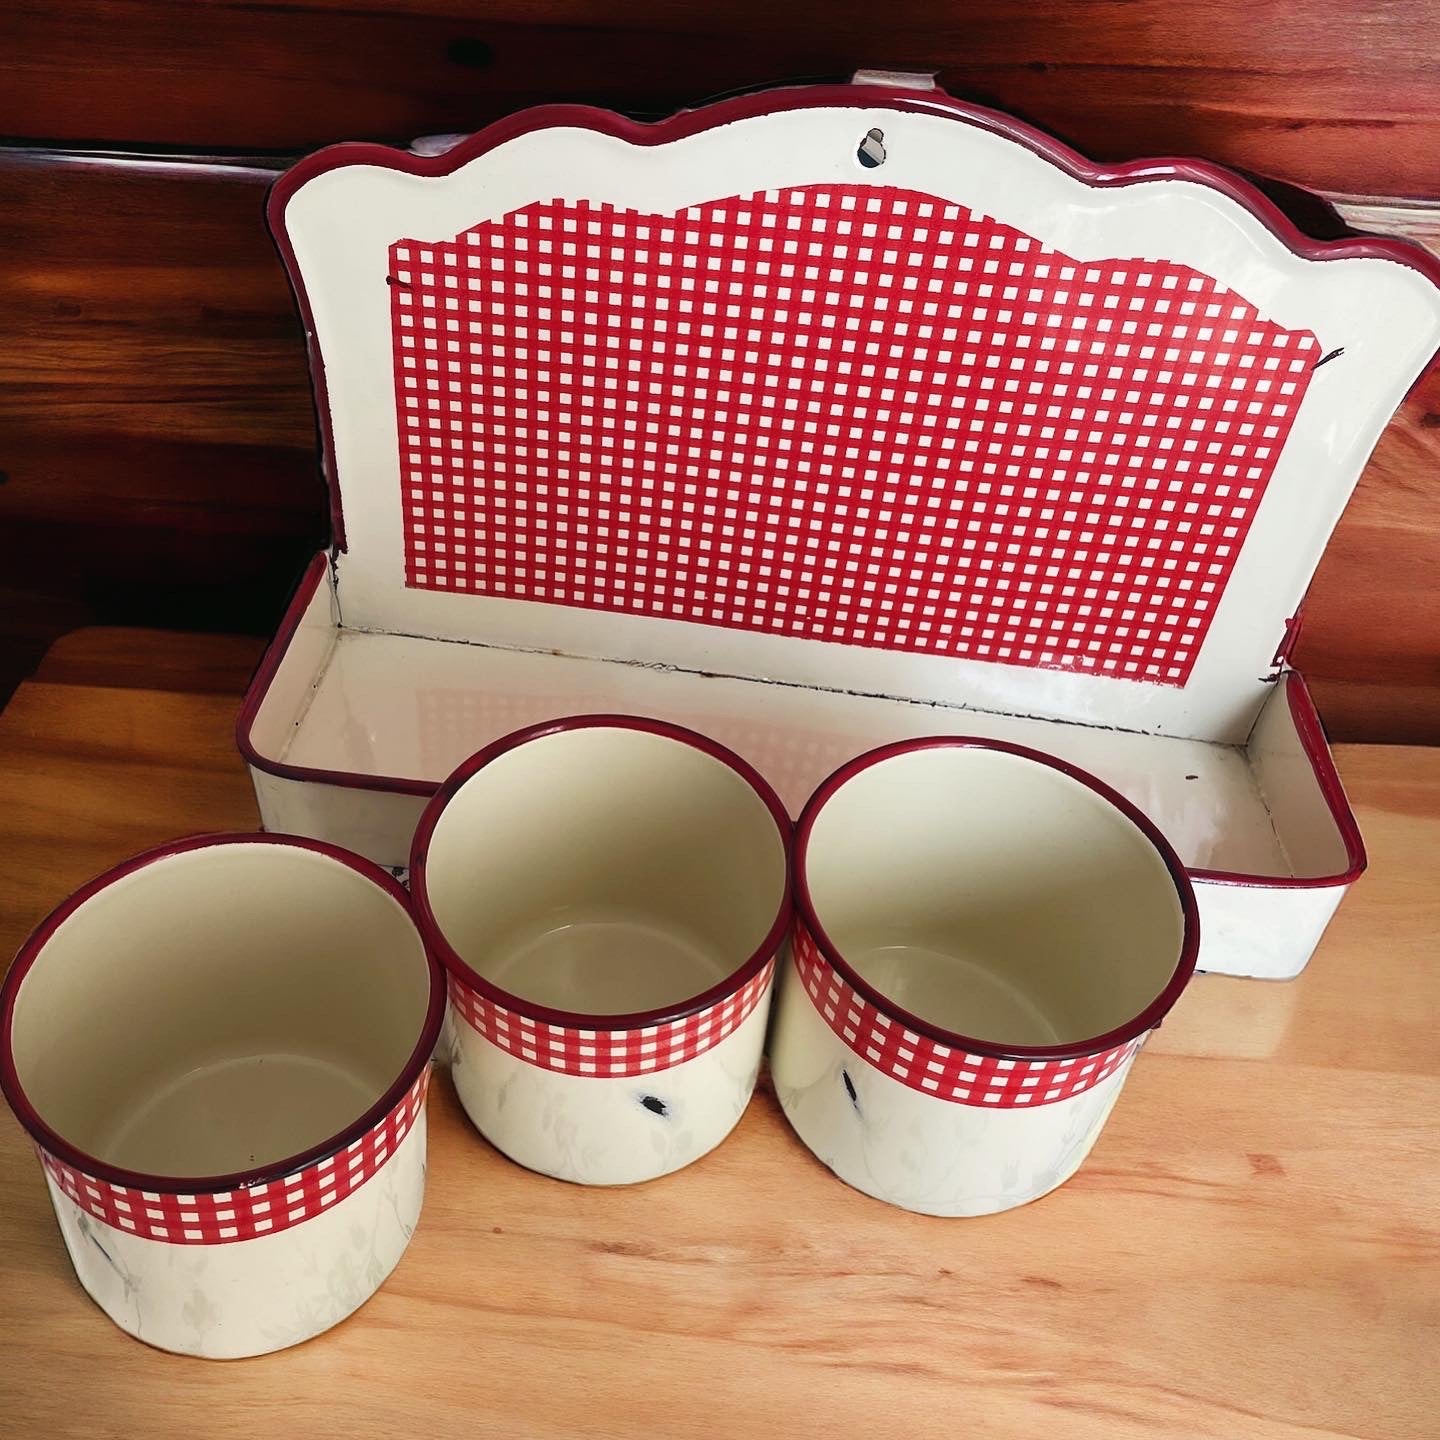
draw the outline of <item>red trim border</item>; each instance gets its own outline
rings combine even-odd
[[[63,1138],[45,1122],[28,1098],[19,1079],[13,1052],[14,1009],[22,984],[59,926],[94,896],[130,874],[178,854],[220,846],[273,846],[303,849],[338,862],[379,886],[413,919],[413,909],[404,889],[387,871],[360,856],[323,841],[291,835],[231,832],[179,839],[138,854],[87,882],[46,916],[24,942],[0,986],[0,1091],[41,1152],[88,1177],[126,1189],[165,1194],[222,1192],[271,1184],[315,1165],[354,1144],[382,1123],[400,1104],[425,1071],[438,1040],[445,1013],[446,989],[440,967],[426,946],[425,959],[429,973],[430,994],[419,1038],[397,1077],[369,1108],[337,1134],[296,1154],[250,1170],[217,1176],[163,1176],[134,1171],[98,1160]]]
[[[562,718],[527,727],[500,738],[462,763],[435,793],[420,820],[412,844],[409,873],[411,896],[423,936],[446,970],[465,987],[498,1008],[559,1029],[614,1032],[669,1025],[709,1009],[748,985],[773,959],[789,931],[792,914],[791,820],[771,786],[754,768],[728,748],[699,733],[665,721],[625,715],[597,714]],[[512,994],[475,972],[448,943],[430,905],[426,879],[427,857],[435,828],[448,802],[480,769],[525,743],[572,731],[595,728],[627,729],[655,735],[695,748],[734,771],[756,794],[774,819],[784,858],[785,872],[780,905],[771,926],[755,951],[723,980],[696,996],[648,1011],[614,1015],[599,1015],[551,1008]]]
[[[1155,824],[1127,798],[1078,766],[1022,745],[976,737],[933,736],[898,742],[873,749],[840,766],[813,793],[797,822],[792,862],[797,915],[822,960],[875,1011],[942,1048],[1008,1061],[1076,1059],[1118,1049],[1157,1026],[1179,998],[1194,972],[1200,941],[1198,907],[1190,879],[1176,852]],[[1137,1015],[1106,1033],[1063,1044],[1040,1046],[998,1044],[953,1032],[917,1017],[871,986],[844,958],[819,919],[808,885],[805,860],[815,820],[833,795],[859,773],[889,759],[923,750],[955,748],[1004,753],[1050,768],[1087,787],[1126,818],[1157,851],[1173,880],[1184,920],[1180,950],[1170,980],[1150,1004]]]
[[[454,975],[449,976],[452,1014],[485,1041],[513,1057],[543,1070],[595,1079],[631,1078],[657,1073],[697,1059],[736,1031],[771,994],[776,961],[773,957],[749,981],[712,1006],[671,1023],[634,1030],[569,1029],[538,1022],[503,1008],[467,987]]]
[[[980,1108],[1037,1108],[1074,1098],[1108,1079],[1138,1053],[1146,1037],[1139,1036],[1100,1053],[1055,1060],[1013,1060],[959,1050],[936,1043],[892,1019],[856,993],[819,952],[803,921],[796,921],[792,957],[798,983],[823,1022],[857,1058],[918,1093],[945,1102]]]
[[[252,1187],[205,1193],[161,1193],[117,1186],[72,1169],[37,1146],[43,1169],[60,1192],[89,1216],[115,1230],[153,1241],[176,1245],[225,1244],[267,1237],[306,1222],[349,1197],[380,1173],[423,1114],[429,1075],[428,1065],[398,1104],[374,1129],[341,1150],[284,1179]]]

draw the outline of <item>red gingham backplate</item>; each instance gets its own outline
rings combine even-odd
[[[905,1029],[859,995],[821,955],[803,924],[796,923],[793,952],[796,969],[814,1005],[829,1027],[852,1051],[889,1076],[922,1093],[966,1105],[1008,1107],[1044,1105],[1073,1097],[1106,1080],[1141,1047],[1141,1037],[1099,1054],[1064,1060],[1007,1060],[955,1050]]]
[[[533,204],[441,243],[400,239],[388,257],[408,585],[655,616],[838,642],[1183,685],[1190,672],[1321,353],[1314,334],[1283,329],[1210,277],[1170,261],[1140,258],[1076,261],[991,218],[921,193],[890,187],[824,184],[711,201],[670,217],[564,200]]]
[[[172,1244],[222,1244],[262,1237],[285,1230],[319,1214],[360,1187],[378,1172],[413,1125],[423,1106],[429,1075],[428,1066],[408,1093],[381,1123],[347,1148],[295,1174],[273,1183],[233,1191],[195,1194],[156,1193],[126,1188],[90,1177],[41,1150],[39,1155],[47,1172],[66,1195],[92,1217],[117,1230]]]
[[[454,975],[449,976],[449,996],[456,1013],[477,1033],[510,1054],[540,1068],[572,1075],[605,1078],[635,1076],[672,1067],[700,1056],[733,1032],[768,994],[774,971],[773,959],[745,985],[710,1008],[676,1021],[639,1029],[614,1031],[564,1028],[535,1020],[499,1005],[462,984]]]

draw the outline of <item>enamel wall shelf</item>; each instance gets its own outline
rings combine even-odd
[[[306,319],[334,509],[335,545],[310,568],[245,702],[239,732],[268,828],[323,837],[400,866],[425,799],[460,759],[513,728],[570,713],[629,710],[710,733],[758,766],[793,810],[836,764],[879,743],[930,733],[1010,739],[1078,763],[1128,795],[1162,827],[1190,869],[1201,899],[1203,969],[1277,977],[1301,969],[1365,855],[1301,677],[1283,662],[1309,578],[1381,428],[1440,344],[1440,271],[1421,251],[1393,241],[1309,242],[1243,181],[1198,162],[1167,160],[1100,168],[1011,119],[928,92],[858,85],[771,91],[646,126],[574,106],[529,111],[427,159],[370,145],[341,145],[305,160],[276,185],[270,219]]]

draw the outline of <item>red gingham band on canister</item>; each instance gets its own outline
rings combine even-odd
[[[119,1231],[170,1244],[222,1244],[263,1237],[293,1227],[329,1209],[376,1175],[415,1123],[423,1107],[429,1075],[428,1065],[409,1092],[381,1123],[348,1147],[282,1180],[234,1191],[193,1194],[160,1193],[127,1188],[88,1176],[40,1149],[43,1166],[62,1192],[90,1216]]]
[[[607,1078],[633,1076],[669,1068],[701,1056],[740,1026],[767,995],[775,971],[773,959],[739,990],[703,1011],[663,1024],[628,1030],[569,1029],[538,1021],[502,1006],[463,985],[453,974],[449,978],[449,996],[455,1011],[472,1030],[510,1054],[540,1068],[566,1074]]]
[[[807,930],[798,922],[795,929],[794,962],[800,979],[821,1017],[849,1048],[885,1074],[922,1093],[961,1104],[1006,1108],[1043,1105],[1071,1098],[1106,1080],[1141,1047],[1143,1036],[1099,1054],[1060,1060],[1006,1060],[953,1049],[906,1029],[860,996],[820,954]]]

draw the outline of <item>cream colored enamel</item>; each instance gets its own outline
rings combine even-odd
[[[892,1002],[930,1024],[990,1043],[1021,1045],[1072,1043],[1102,1035],[1138,1015],[1162,990],[1177,968],[1184,932],[1183,913],[1172,876],[1154,845],[1125,815],[1079,780],[1027,757],[979,747],[947,745],[902,752],[866,767],[833,791],[815,816],[806,848],[798,859],[819,923],[842,956]]]
[[[305,606],[295,629],[280,656],[279,662],[253,717],[248,738],[259,753],[282,758],[304,720],[316,692],[312,677],[326,671],[338,638],[338,606],[332,582],[332,572],[327,564]]]
[[[887,1001],[925,1024],[989,1045],[1081,1045],[1134,1020],[1166,987],[1182,958],[1186,923],[1177,881],[1156,846],[1125,814],[1083,782],[1037,759],[977,746],[938,744],[890,754],[845,779],[819,806],[796,857],[797,879],[830,943]],[[984,1105],[923,1093],[887,1073],[833,1032],[790,964],[784,969],[770,1059],[778,1099],[803,1142],[846,1183],[895,1205],[936,1215],[980,1215],[1027,1203],[1064,1182],[1083,1161],[1118,1096],[1129,1062],[1099,1084],[1066,1099],[1030,1106]]]
[[[82,902],[48,938],[17,992],[12,1035],[17,1077],[40,1118],[71,1144],[108,1165],[182,1180],[251,1170],[325,1143],[365,1114],[401,1075],[424,1031],[433,981],[424,946],[406,907],[372,879],[333,857],[258,837],[181,851],[137,868]],[[116,1229],[85,1213],[46,1176],[65,1243],[83,1287],[122,1329],[162,1349],[218,1359],[260,1354],[306,1340],[335,1324],[371,1296],[401,1256],[418,1218],[424,1186],[424,1112],[368,1181],[333,1205],[276,1233],[213,1244],[176,1244]]]
[[[569,728],[523,742],[489,760],[448,799],[430,835],[424,867],[424,889],[438,929],[469,967],[513,996],[583,1016],[617,1015],[678,1005],[726,981],[763,945],[786,899],[786,840],[760,793],[733,767],[683,740],[621,725],[601,724]],[[476,1126],[505,1154],[542,1173],[582,1183],[628,1184],[667,1174],[712,1149],[733,1127],[752,1093],[769,1005],[770,991],[737,1029],[693,1060],[630,1077],[561,1074],[510,1054],[451,1017],[456,1090]]]
[[[444,176],[413,176],[365,162],[314,174],[286,202],[284,224],[313,315],[333,433],[332,477],[344,499],[347,547],[336,558],[335,646],[297,636],[304,663],[283,670],[255,732],[266,757],[363,777],[387,774],[435,784],[466,754],[515,726],[582,710],[625,710],[675,719],[716,735],[746,754],[793,804],[840,761],[892,738],[940,730],[989,733],[1068,756],[1119,788],[1149,812],[1191,867],[1259,877],[1330,877],[1337,829],[1318,801],[1313,768],[1295,766],[1294,789],[1277,764],[1245,750],[1258,714],[1278,725],[1275,655],[1374,441],[1440,340],[1440,294],[1413,268],[1375,257],[1309,259],[1293,253],[1248,206],[1219,190],[1165,173],[1139,184],[1087,185],[998,127],[894,107],[879,86],[863,107],[815,105],[734,120],[665,144],[642,145],[568,125],[522,132]],[[1317,367],[1186,685],[1150,685],[1109,675],[895,651],[642,615],[407,587],[390,288],[380,283],[391,244],[402,237],[447,241],[475,225],[557,196],[665,215],[724,195],[832,183],[912,188],[992,217],[1082,262],[1137,254],[1195,267],[1284,327],[1311,332],[1334,362]],[[411,798],[255,776],[267,822],[340,839],[387,864],[403,864],[418,805]],[[1215,928],[1200,964],[1230,974],[1290,975],[1304,966],[1316,917],[1333,909],[1339,892],[1298,900],[1275,893],[1276,911],[1257,928]],[[735,549],[737,583],[771,546],[725,515],[732,478],[681,462],[673,477],[656,468],[657,505],[714,504],[717,544]],[[855,139],[874,127],[885,134],[884,168],[861,169]],[[624,433],[635,419],[619,416],[619,443],[650,443]],[[1228,915],[1230,898],[1209,894],[1202,903]],[[1283,921],[1298,908],[1308,923],[1287,933]]]
[[[553,914],[527,930],[517,932],[488,975],[504,989],[553,1008],[567,1008],[581,995],[590,1013],[630,1013],[674,1002],[677,997],[700,994],[722,981],[728,971],[718,952],[674,925],[653,922],[643,913],[595,906],[581,908],[558,924]]]
[[[516,729],[565,715],[603,712],[655,717],[711,735],[758,767],[794,814],[824,777],[854,755],[889,741],[938,733],[972,734],[1024,744],[1067,759],[1114,784],[1164,827],[1188,864],[1271,876],[1290,873],[1243,747],[855,694],[571,657],[342,630],[321,671],[311,675],[314,697],[284,750],[264,753],[294,765],[342,771],[360,777],[386,775],[437,785],[475,750]],[[330,820],[359,849],[373,832],[362,793],[331,787]],[[403,865],[409,849],[408,833],[377,859]],[[404,796],[377,796],[400,806],[407,821],[423,804]],[[298,812],[276,811],[292,825]]]
[[[1349,864],[1344,841],[1335,824],[1327,797],[1316,782],[1313,764],[1307,755],[1296,727],[1288,693],[1293,680],[1287,675],[1276,684],[1249,739],[1248,750],[1257,788],[1273,820],[1276,836],[1286,855],[1289,870],[1297,876],[1344,874]]]
[[[1195,886],[1200,919],[1202,961],[1211,955],[1236,957],[1226,973],[1274,980],[1289,979],[1299,975],[1314,952],[1347,889],[1345,885],[1272,889],[1243,884],[1199,884]],[[1252,1042],[1249,1032],[1235,1036],[1237,1046]]]
[[[1031,746],[1087,769],[1149,814],[1191,869],[1229,871],[1258,881],[1242,904],[1246,923],[1227,922],[1237,906],[1236,888],[1199,879],[1202,971],[1276,979],[1302,972],[1323,926],[1345,893],[1344,883],[1295,891],[1263,886],[1266,878],[1335,876],[1345,870],[1345,846],[1286,701],[1287,673],[1271,688],[1257,729],[1243,747],[881,698],[592,660],[342,630],[314,682],[315,695],[287,751],[290,762],[364,775],[397,775],[439,782],[476,744],[488,744],[515,726],[588,711],[654,716],[712,735],[755,765],[794,813],[829,771],[878,744],[930,734],[969,734]],[[424,798],[289,779],[251,770],[267,828],[337,841],[385,865],[405,865]]]
[[[305,1341],[340,1322],[370,1298],[399,1261],[418,1222],[424,1191],[426,1163],[426,1119],[423,1106],[412,1127],[380,1169],[363,1185],[311,1219],[271,1235],[218,1245],[177,1245],[113,1229],[85,1213],[46,1176],[60,1229],[77,1275],[86,1292],[121,1329],[151,1345],[185,1355],[225,1360],[263,1354]]]
[[[349,784],[294,779],[276,775],[252,766],[250,771],[259,809],[266,831],[300,835],[336,843],[392,870],[407,867],[413,836],[429,796],[419,796]],[[344,763],[331,768],[346,771]]]
[[[262,841],[183,851],[134,870],[84,902],[51,936],[17,993],[14,1024],[15,1063],[20,1084],[41,1118],[72,1145],[112,1166],[180,1177],[223,1174],[267,1164],[322,1143],[360,1117],[396,1080],[419,1039],[429,1000],[429,972],[418,933],[404,907],[365,876],[326,855]]]
[[[850,954],[854,967],[882,993],[889,996],[909,1012],[936,1016],[936,1022],[965,1033],[1004,1036],[1014,1043],[1041,1045],[1063,1043],[1055,1022],[1026,990],[986,953],[966,954],[971,946],[957,945],[946,953],[918,943],[880,944]]]
[[[809,1149],[843,1181],[868,1195],[906,1209],[939,1216],[977,1216],[1009,1209],[1036,1199],[1064,1183],[1083,1163],[1110,1113],[1130,1067],[1128,1063],[1094,1087],[1068,1099],[1032,1108],[981,1107],[927,1097],[876,1068],[837,1037],[817,1011],[790,963],[785,964],[781,981],[769,1056],[776,1095],[792,1127]]]
[[[601,725],[562,731],[525,742],[489,761],[449,799],[430,838],[425,865],[426,894],[440,932],[471,969],[522,999],[584,1014],[614,1014],[674,1005],[702,993],[739,968],[763,943],[783,900],[785,880],[784,845],[774,818],[752,786],[730,766],[683,741],[636,729]]]
[[[177,1156],[183,1156],[187,1174],[223,1174],[235,1170],[234,1117],[245,1116],[242,1132],[252,1163],[298,1153],[308,1136],[333,1134],[344,1122],[342,1117],[363,1114],[376,1097],[373,1085],[347,1067],[297,1054],[271,1053],[225,1058],[191,1069],[137,1102],[109,1135],[103,1147],[107,1154],[123,1156],[126,1167],[148,1173],[170,1174]]]
[[[567,714],[601,712],[655,716],[712,736],[750,761],[772,783],[793,814],[827,774],[859,753],[890,741],[938,733],[967,734],[1024,744],[1068,760],[1114,786],[1158,824],[1188,866],[1257,878],[1324,877],[1343,872],[1344,844],[1289,711],[1285,677],[1270,687],[1261,721],[1246,747],[951,707],[602,661],[342,630],[311,685],[315,693],[279,760],[366,776],[393,775],[437,783],[468,754],[514,728]],[[336,840],[385,865],[404,866],[424,798],[352,787],[284,779],[255,770],[256,790],[267,827]],[[1232,887],[1196,880],[1203,918],[1201,970],[1278,979],[1303,969],[1317,932],[1309,917],[1333,913],[1345,887],[1296,891],[1256,888],[1258,924],[1210,924],[1232,910]],[[1302,925],[1286,923],[1298,909]]]
[[[631,1077],[576,1076],[546,1070],[510,1054],[484,1039],[452,1013],[452,1077],[462,1104],[481,1133],[509,1158],[544,1175],[582,1184],[610,1185],[640,1183],[676,1171],[714,1149],[733,1129],[749,1102],[758,1073],[774,982],[751,1013],[727,1036],[700,1056],[671,1067]],[[663,1115],[641,1102],[648,1097],[664,1106]],[[776,969],[789,963],[782,955]]]

